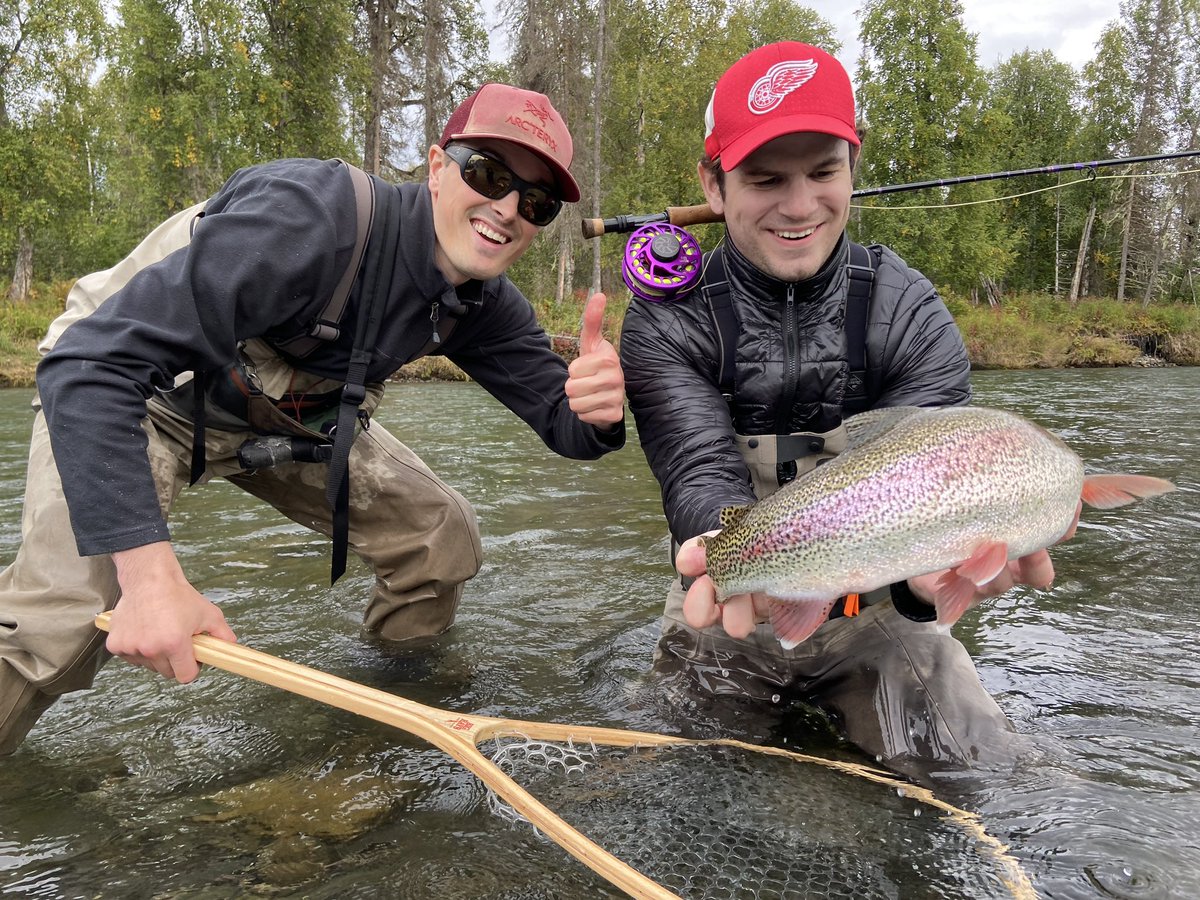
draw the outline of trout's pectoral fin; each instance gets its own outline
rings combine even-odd
[[[1175,485],[1167,480],[1149,476],[1133,475],[1090,475],[1085,478],[1082,490],[1082,501],[1095,508],[1108,509],[1123,506],[1140,499],[1161,495],[1175,490]]]
[[[977,586],[983,586],[996,578],[1008,563],[1008,547],[1005,542],[989,541],[978,545],[968,559],[954,568],[959,576],[968,580]]]
[[[811,636],[826,620],[836,600],[822,601],[807,600],[790,602],[771,598],[769,608],[770,622],[783,648],[790,650]]]
[[[1008,561],[1008,545],[1004,542],[988,541],[977,546],[968,559],[961,564],[945,572],[936,582],[933,599],[939,625],[949,628],[972,606],[979,588],[995,579],[1004,569]]]
[[[952,569],[945,572],[938,580],[935,587],[933,599],[937,618],[937,624],[947,629],[954,624],[970,607],[977,594],[977,585],[970,579],[961,576]]]

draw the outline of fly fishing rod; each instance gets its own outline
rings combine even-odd
[[[499,718],[439,709],[234,643],[201,634],[192,639],[197,661],[403,730],[424,740],[451,756],[543,833],[587,867],[637,900],[677,900],[679,896],[593,842],[544,805],[480,750],[477,744],[505,736],[516,736],[568,744],[575,741],[613,747],[634,748],[720,745],[825,767],[903,791],[906,796],[940,811],[976,841],[979,851],[997,862],[998,874],[1015,900],[1033,900],[1037,896],[1019,863],[1008,852],[1008,848],[986,831],[978,817],[935,797],[930,790],[900,780],[883,771],[856,763],[833,760],[730,739],[700,740],[649,732]],[[95,620],[97,628],[109,631],[112,612],[103,612]]]
[[[1161,161],[1200,156],[1200,148],[1170,153],[1048,165],[1038,167],[962,176],[855,190],[852,197],[867,197],[976,182],[1070,171],[1092,171],[1104,167]],[[717,214],[705,203],[693,206],[669,207],[663,212],[645,215],[623,215],[610,218],[591,218],[582,220],[581,226],[584,239],[592,239],[608,233],[627,233],[650,224],[664,223],[678,227],[721,222],[724,218]]]
[[[583,219],[581,225],[584,238],[591,239],[610,233],[631,233],[622,260],[622,281],[636,297],[652,302],[669,301],[690,291],[701,278],[703,253],[695,239],[685,228],[690,225],[716,223],[724,220],[706,204],[681,207],[669,207],[662,213]],[[1068,171],[1088,172],[1093,178],[1098,168],[1200,156],[1200,149],[1170,153],[1078,162],[922,181],[853,191],[852,197],[864,197],[951,186],[960,184]]]

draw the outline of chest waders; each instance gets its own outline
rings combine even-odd
[[[190,413],[194,425],[190,482],[194,484],[205,475],[205,422],[236,428],[247,427],[264,438],[248,441],[238,451],[239,462],[248,470],[289,462],[328,462],[326,496],[332,515],[331,585],[345,572],[348,549],[349,517],[349,455],[359,425],[368,429],[370,417],[382,394],[382,385],[367,385],[366,379],[394,272],[400,226],[400,207],[395,191],[377,188],[373,177],[346,163],[354,188],[357,218],[356,240],[347,269],[318,317],[298,335],[280,341],[252,340],[240,344],[238,361],[221,370],[194,373]],[[288,360],[301,360],[326,342],[339,339],[348,301],[357,283],[359,289],[355,336],[347,373],[342,383],[306,376]],[[416,356],[423,356],[448,336],[458,319],[442,315],[430,341]],[[178,409],[179,400],[168,394],[164,398]]]
[[[755,495],[760,500],[772,494],[785,484],[809,472],[846,449],[848,439],[845,424],[840,424],[829,431],[755,435],[735,434],[735,443],[750,472]],[[843,417],[867,410],[873,399],[868,393],[866,371],[866,329],[875,276],[876,255],[865,247],[849,241],[848,275],[844,327],[846,336],[847,366],[842,406]],[[730,285],[726,277],[722,251],[719,246],[711,255],[702,289],[717,327],[719,356],[719,388],[732,413],[736,390],[736,348],[740,328],[732,302]],[[882,588],[862,597],[862,603],[869,604],[888,597],[888,588]],[[843,606],[835,604],[832,616],[842,615]]]

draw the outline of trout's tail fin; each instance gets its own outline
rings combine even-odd
[[[1148,475],[1092,475],[1085,477],[1082,492],[1082,501],[1088,505],[1100,509],[1116,508],[1138,500],[1168,493],[1176,489],[1173,483],[1164,479],[1149,476]]]

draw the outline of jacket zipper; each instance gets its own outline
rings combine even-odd
[[[785,376],[783,382],[782,402],[777,415],[776,430],[778,434],[790,434],[791,414],[798,388],[799,372],[799,351],[796,324],[794,285],[788,285],[783,318],[783,334],[785,354]]]

